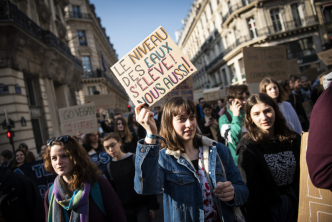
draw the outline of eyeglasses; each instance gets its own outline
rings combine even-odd
[[[68,135],[64,135],[66,136],[63,136],[56,138],[49,139],[47,142],[48,147],[49,146],[53,143],[52,142],[56,140],[64,142],[64,143],[67,142],[70,136]]]
[[[115,143],[114,143],[109,146],[104,146],[104,147],[107,151],[109,148],[113,148],[119,143],[117,142]]]

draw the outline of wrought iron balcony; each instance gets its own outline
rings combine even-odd
[[[0,16],[0,22],[13,22],[21,28],[26,32],[32,36],[45,44],[49,47],[53,47],[60,51],[63,54],[73,61],[76,65],[82,68],[82,64],[81,60],[72,55],[70,50],[68,46],[64,43],[51,32],[49,30],[45,30],[40,27],[32,20],[9,1],[1,1],[0,4],[1,11]]]
[[[241,8],[246,6],[257,0],[243,0],[239,1],[232,5],[228,8],[228,12],[224,15],[223,16],[223,22],[225,22],[230,15],[235,12]]]
[[[72,18],[83,19],[92,19],[91,15],[87,13],[83,13],[73,12],[69,11],[68,13],[67,11],[66,17]]]

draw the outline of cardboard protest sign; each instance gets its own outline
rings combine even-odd
[[[160,26],[152,33],[131,51],[110,68],[125,89],[130,98],[136,106],[142,103],[146,103],[152,105],[191,75],[197,71],[195,67],[179,48],[164,29]]]
[[[85,103],[89,103],[94,102],[95,108],[95,109],[97,112],[101,109],[107,110],[110,109],[115,109],[116,107],[116,100],[115,95],[109,94],[107,95],[93,95],[85,96]]]
[[[182,97],[186,98],[190,100],[193,100],[193,80],[192,76],[191,76],[182,82],[170,92],[165,96],[165,98],[166,102],[170,100],[171,98],[179,96]]]
[[[203,96],[206,101],[214,101],[220,99],[221,99],[221,91],[220,87],[215,87],[217,88],[205,89],[203,92]]]
[[[246,83],[257,83],[266,77],[270,77],[279,80],[286,80],[289,78],[288,69],[287,55],[286,50],[286,46],[280,45],[281,46],[261,47],[247,47],[243,48],[243,53],[245,69],[246,79]]]
[[[320,59],[326,66],[332,65],[332,49],[329,49],[329,50],[318,53],[317,54]]]
[[[259,89],[260,83],[249,83],[251,84],[247,84],[249,89],[250,94],[252,95],[259,92]]]
[[[300,222],[304,221],[319,222],[332,221],[332,193],[330,190],[322,189],[317,188],[313,185],[309,176],[308,169],[306,161],[306,155],[308,134],[307,132],[303,133],[301,141],[300,171],[300,196],[299,200],[298,221]],[[319,149],[319,147],[316,148]]]
[[[301,73],[297,60],[298,59],[293,59],[291,60],[287,60],[288,64],[288,71],[289,75],[300,75]]]
[[[98,131],[98,125],[94,103],[93,102],[87,104],[75,106],[68,107],[60,109],[59,108],[59,112],[62,134],[65,135],[76,135],[77,132],[80,131],[84,134],[96,132]]]

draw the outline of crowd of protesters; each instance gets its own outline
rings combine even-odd
[[[130,114],[127,120],[119,113],[114,114],[114,121],[108,122],[103,115],[104,110],[100,110],[100,121],[101,131],[85,134],[79,132],[74,136],[63,136],[49,140],[40,149],[40,153],[37,157],[30,151],[26,143],[21,143],[14,154],[8,150],[1,152],[0,181],[0,221],[138,221],[152,221],[160,210],[157,195],[163,193],[163,209],[165,221],[206,221],[210,222],[233,221],[258,221],[293,222],[297,221],[299,194],[301,132],[310,130],[307,160],[310,177],[314,185],[326,189],[332,189],[331,176],[332,159],[330,146],[331,142],[332,120],[330,113],[332,102],[332,74],[323,71],[312,84],[306,77],[291,76],[289,80],[280,83],[272,78],[266,78],[261,81],[258,94],[250,95],[248,85],[233,85],[227,88],[225,100],[218,100],[216,105],[207,103],[204,98],[200,98],[197,104],[190,100],[180,97],[171,98],[163,108],[156,106],[153,112],[145,103],[137,106],[134,113]],[[18,168],[37,160],[44,160],[45,170],[56,175],[53,185],[46,192],[44,198],[44,208],[35,182],[25,176],[14,173],[11,169]],[[111,157],[104,173],[88,157],[104,151]],[[304,108],[305,103],[309,104],[313,109],[311,117]]]

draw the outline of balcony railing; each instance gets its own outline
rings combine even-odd
[[[228,12],[224,15],[223,16],[223,22],[226,21],[229,16],[234,12],[241,8],[246,6],[255,1],[258,1],[256,0],[242,0],[232,5],[228,8]]]
[[[280,32],[288,31],[293,30],[298,28],[297,24],[301,23],[302,25],[301,27],[309,26],[311,25],[318,24],[318,20],[316,16],[309,16],[304,19],[300,20],[295,20],[282,23],[283,30],[279,31],[275,31],[274,26],[268,26],[261,29],[254,30],[256,31],[255,36],[242,36],[238,38],[235,42],[231,44],[216,58],[207,65],[206,65],[205,69],[208,70],[212,67],[221,59],[237,47],[242,44],[256,38],[263,36],[267,36],[279,33]],[[307,50],[298,52],[296,55],[290,54],[292,55],[288,55],[288,59],[302,57],[310,55],[314,52],[310,49]],[[209,38],[202,46],[201,48],[203,49],[207,47],[210,43]],[[195,54],[194,59],[196,56]],[[315,51],[314,54],[316,54]]]
[[[82,13],[74,12],[68,11],[70,12],[67,12],[66,16],[70,18],[85,19],[92,19],[91,15],[87,13]]]
[[[92,71],[88,72],[85,72],[83,77],[84,79],[89,78],[104,78],[109,82],[113,85],[112,86],[126,97],[128,97],[127,94],[124,89],[123,89],[114,83],[114,82],[108,75],[105,71]]]
[[[50,47],[54,47],[74,62],[78,66],[82,69],[82,62],[77,58],[71,54],[69,47],[65,44],[51,32],[48,30],[44,30],[40,27],[32,20],[9,1],[2,1],[2,13],[0,13],[0,22],[7,21],[13,22],[17,25],[32,36],[45,44]]]

